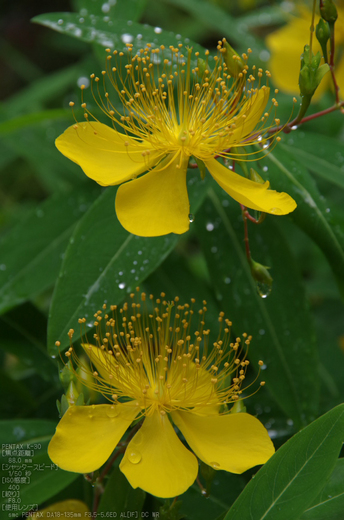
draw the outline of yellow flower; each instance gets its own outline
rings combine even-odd
[[[287,24],[269,35],[266,40],[267,45],[271,53],[271,57],[269,67],[273,76],[276,86],[287,93],[294,94],[299,94],[298,84],[300,68],[300,57],[303,52],[305,45],[309,43],[312,14],[311,10],[302,5],[297,7],[297,12],[293,15],[289,15]],[[344,35],[344,2],[337,2],[338,18],[335,24],[336,52],[335,57],[336,69],[335,69],[337,84],[344,86],[344,61],[343,57]],[[328,88],[331,81],[329,73],[321,83],[315,93],[315,97],[319,97]],[[312,47],[313,53],[322,52],[321,47],[314,34]],[[319,21],[316,19],[315,24]]]
[[[241,388],[249,362],[245,356],[251,338],[245,334],[230,344],[230,322],[219,313],[220,332],[213,346],[209,349],[209,331],[204,328],[205,305],[199,312],[199,328],[193,335],[191,328],[194,300],[189,304],[179,305],[177,296],[172,304],[158,298],[154,303],[152,295],[146,303],[146,295],[142,292],[141,301],[132,293],[132,303],[120,309],[112,305],[112,317],[99,311],[96,315],[96,345],[92,345],[83,337],[83,347],[93,365],[94,387],[106,397],[111,404],[70,407],[62,418],[50,443],[48,451],[52,461],[67,471],[86,473],[94,471],[105,463],[134,419],[144,419],[142,425],[127,445],[120,467],[133,488],[139,487],[156,496],[166,498],[182,494],[194,483],[198,470],[197,457],[215,469],[241,473],[254,466],[265,463],[274,453],[274,448],[266,430],[258,419],[246,413],[230,413],[227,407],[241,399]],[[172,422],[177,426],[195,455],[189,451],[176,434]],[[65,355],[79,364],[72,345]],[[81,326],[86,320],[80,319]]]
[[[103,186],[120,184],[116,199],[116,211],[119,221],[128,231],[141,236],[158,236],[173,232],[179,234],[188,231],[190,210],[186,182],[187,167],[191,156],[203,162],[215,180],[229,195],[242,204],[255,210],[281,215],[293,211],[297,205],[289,195],[269,190],[269,181],[262,184],[256,183],[237,174],[215,159],[219,157],[245,161],[245,149],[240,153],[240,148],[253,144],[265,144],[265,149],[271,145],[276,137],[264,138],[264,124],[269,115],[265,110],[269,97],[269,87],[261,85],[262,70],[252,69],[252,74],[248,74],[248,65],[234,81],[228,73],[223,55],[226,51],[221,41],[218,46],[219,54],[208,65],[208,50],[202,66],[191,68],[192,49],[188,49],[186,58],[181,51],[181,46],[167,50],[163,46],[155,49],[149,46],[133,55],[131,44],[127,44],[127,54],[108,51],[106,71],[102,71],[104,94],[100,91],[101,79],[91,74],[93,96],[101,109],[111,120],[112,127],[91,120],[92,115],[85,102],[81,102],[85,112],[86,122],[72,125],[56,141],[56,146],[64,155],[81,166],[85,174]],[[121,106],[110,100],[109,85],[120,98]],[[258,151],[253,153],[253,158],[263,154]],[[136,178],[147,171],[146,175]]]

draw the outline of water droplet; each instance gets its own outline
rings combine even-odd
[[[211,247],[211,251],[213,254],[217,253],[218,249],[216,246],[212,246],[214,247]]]
[[[53,359],[56,359],[56,355],[52,354],[54,355],[51,355],[52,360]]]
[[[227,284],[229,284],[231,282],[231,278],[227,277],[224,279],[224,283]]]
[[[83,85],[84,85],[86,89],[90,84],[90,82],[89,78],[85,77],[79,77],[77,81],[77,85],[79,88]]]
[[[257,141],[260,142],[262,141],[262,137],[260,134],[257,138]]]
[[[141,460],[142,458],[141,454],[137,451],[133,450],[130,450],[128,454],[128,458],[130,462],[134,464],[138,464]]]
[[[37,209],[36,211],[36,215],[38,218],[42,218],[44,215],[44,213],[42,209]]]
[[[6,266],[5,264],[1,264],[0,266],[0,270],[3,271],[5,271],[7,267]]]
[[[269,213],[274,214],[280,214],[282,210],[281,209],[277,207],[274,207],[270,209]]]
[[[218,470],[220,468],[220,464],[217,462],[210,462],[210,466],[214,469]]]
[[[298,126],[297,125],[293,125],[291,128],[291,130],[294,130],[292,131],[297,130]]]
[[[138,34],[136,37],[137,40],[141,40],[142,38],[142,34]]]
[[[268,170],[268,166],[264,166],[263,169],[264,172],[267,172]]]
[[[142,255],[142,251],[140,251],[142,250],[138,251],[138,255]]]
[[[123,33],[125,34],[121,35],[121,39],[125,44],[127,43],[131,43],[134,39],[133,35],[132,35],[128,33]]]
[[[264,329],[260,329],[259,332],[260,335],[264,335],[265,334],[265,330]]]
[[[259,368],[262,370],[266,370],[267,366],[268,365],[264,364]]]
[[[207,231],[209,231],[209,232],[213,230],[214,228],[214,224],[212,223],[207,223],[206,226]]]
[[[80,18],[79,19],[79,23],[84,23],[84,18],[82,17]]]
[[[103,13],[107,13],[109,12],[111,7],[109,3],[104,3],[101,8],[101,9]]]
[[[256,282],[256,285],[258,293],[261,298],[267,298],[271,292],[272,286],[262,282]]]
[[[270,145],[270,143],[266,143],[263,145],[263,149],[268,149]]]
[[[61,19],[59,19],[57,23],[59,24],[57,25],[61,25],[65,22]]]
[[[155,33],[158,34],[162,33],[162,28],[158,27],[155,27],[154,30]]]
[[[124,289],[126,285],[126,284],[122,282],[123,283],[121,283],[117,286],[121,289]]]
[[[108,408],[106,413],[108,417],[112,418],[118,416],[118,411],[117,406],[113,405]]]
[[[261,61],[265,62],[269,61],[270,57],[270,53],[265,49],[260,52],[259,57]]]
[[[222,206],[224,207],[228,207],[229,205],[229,201],[226,199],[225,198],[222,202]]]
[[[330,208],[326,208],[325,212],[326,210],[326,213],[328,213],[332,210]]]
[[[202,488],[201,493],[203,496],[207,496],[207,492],[204,488],[203,490]]]
[[[294,423],[292,419],[288,419],[287,422],[287,423],[289,426],[293,426]]]
[[[189,220],[189,222],[193,222],[194,220],[194,215],[190,213],[188,216]]]

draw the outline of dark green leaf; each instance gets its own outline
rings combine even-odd
[[[249,483],[234,504],[226,516],[224,520],[297,520],[310,505],[321,490],[334,469],[343,441],[344,417],[344,405],[340,405],[318,419],[297,434],[280,448],[276,453],[261,469]]]
[[[179,7],[187,12],[199,21],[204,24],[205,27],[214,29],[216,33],[225,37],[239,45],[245,40],[245,46],[254,48],[256,50],[261,47],[258,40],[251,34],[247,32],[247,26],[245,23],[241,23],[236,19],[229,15],[228,11],[223,9],[219,6],[204,0],[163,0],[167,3]]]
[[[61,263],[62,256],[76,222],[86,211],[91,201],[99,190],[88,185],[87,189],[71,195],[57,195],[41,204],[1,240],[0,247],[2,252],[0,270],[0,312],[3,312],[39,293],[53,284],[58,274]]]
[[[314,133],[298,131],[297,134],[291,134],[285,137],[280,146],[287,151],[290,155],[294,157],[305,167],[328,181],[333,183],[344,189],[344,153],[342,153],[343,143],[333,138],[323,135]]]
[[[116,512],[118,515],[129,512],[135,513],[136,511],[140,517],[140,515],[145,498],[145,492],[139,488],[137,489],[133,489],[126,478],[117,466],[115,467],[106,485],[104,493],[102,496],[97,512],[100,513]]]
[[[263,375],[269,390],[286,414],[299,427],[315,418],[319,395],[319,383],[317,373],[317,354],[314,332],[300,276],[291,252],[279,226],[277,217],[269,217],[259,226],[250,225],[250,242],[253,258],[261,263],[272,267],[271,273],[274,280],[271,294],[266,298],[260,297],[246,258],[244,247],[244,232],[240,209],[234,201],[230,201],[218,190],[211,193],[211,201],[206,201],[196,220],[199,238],[206,256],[214,289],[228,318],[233,321],[235,333],[239,335],[244,332],[254,336],[248,357],[256,364],[261,358],[267,367]]]
[[[71,327],[75,330],[75,339],[81,334],[77,319],[83,317],[87,318],[87,322],[91,327],[94,320],[93,315],[104,303],[115,304],[123,300],[127,293],[140,283],[160,265],[178,242],[178,236],[173,234],[160,237],[147,238],[132,235],[122,228],[115,215],[114,206],[116,188],[108,188],[96,201],[76,228],[66,253],[53,298],[48,329],[48,342],[50,353],[56,356],[58,352],[54,341],[59,340],[62,346],[69,343],[67,333]],[[191,208],[194,214],[204,199],[208,182],[200,181],[198,170],[190,170],[188,182]]]
[[[301,517],[301,520],[342,520],[344,508],[344,459],[339,459],[336,464],[334,470],[325,486],[320,494],[314,502],[311,507],[307,509]]]
[[[0,348],[5,351],[19,357],[21,362],[38,374],[44,379],[51,382],[57,379],[56,363],[49,356],[46,349],[46,334],[47,322],[46,317],[42,314],[30,302],[8,312],[0,317]]]
[[[324,198],[320,195],[312,178],[306,169],[292,156],[280,147],[276,147],[273,152],[267,155],[266,160],[270,163],[268,171],[265,176],[270,180],[273,188],[279,191],[285,191],[294,198],[298,205],[295,211],[290,214],[290,218],[306,233],[311,237],[320,248],[328,261],[336,278],[338,286],[344,298],[344,237],[343,230],[336,223],[332,221],[331,213]]]

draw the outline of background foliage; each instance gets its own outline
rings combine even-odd
[[[208,498],[195,483],[176,503],[161,500],[132,489],[117,467],[113,468],[100,501],[98,512],[145,511],[152,518],[155,511],[164,519],[336,520],[344,517],[344,467],[339,454],[343,440],[344,418],[344,323],[343,318],[344,270],[343,198],[344,176],[344,120],[340,112],[309,122],[296,131],[284,136],[282,141],[256,168],[277,190],[288,192],[298,203],[297,211],[285,217],[268,216],[262,225],[248,224],[253,259],[271,267],[273,286],[268,298],[260,297],[245,256],[243,223],[239,206],[207,178],[202,182],[198,170],[189,170],[188,187],[194,220],[187,234],[145,239],[131,235],[120,226],[113,209],[116,188],[102,189],[86,177],[77,166],[63,157],[54,146],[54,139],[73,121],[67,102],[79,100],[79,87],[92,72],[101,71],[104,63],[104,47],[122,48],[129,34],[136,50],[149,42],[168,45],[179,43],[215,50],[217,40],[225,36],[240,53],[251,47],[255,61],[266,69],[269,56],[263,38],[285,21],[285,2],[254,0],[233,1],[215,0],[76,0],[44,3],[19,1],[2,7],[0,141],[0,335],[1,443],[39,442],[42,448],[35,453],[35,464],[49,464],[46,447],[58,421],[56,402],[64,391],[59,378],[57,338],[64,349],[68,344],[67,332],[72,326],[78,333],[77,319],[84,315],[90,322],[95,311],[105,302],[119,304],[136,285],[157,295],[163,290],[168,298],[208,300],[208,327],[217,329],[217,314],[222,309],[233,322],[236,335],[246,331],[254,336],[249,359],[264,359],[265,388],[246,401],[247,410],[264,422],[279,451],[263,468],[238,475],[215,473]],[[66,499],[82,500],[91,510],[94,488],[83,476],[66,472],[46,470],[34,474],[29,485],[22,487],[22,503],[37,503],[42,508]],[[290,118],[292,97],[280,94],[278,116],[283,123]],[[316,112],[331,105],[334,95],[328,91],[310,111]],[[5,497],[0,497],[0,518],[9,519]],[[29,25],[32,16],[37,25]],[[211,485],[201,476],[204,485]]]

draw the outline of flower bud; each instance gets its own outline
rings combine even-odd
[[[330,30],[328,22],[321,18],[316,26],[316,36],[318,40],[322,47],[322,49],[324,45],[326,46],[328,39],[329,41],[330,35]]]
[[[251,269],[251,273],[254,279],[258,282],[266,284],[266,285],[271,286],[273,281],[272,277],[271,276],[268,271],[269,267],[268,266],[264,266],[261,264],[251,259],[250,264]]]
[[[338,16],[337,10],[333,0],[320,0],[320,9],[321,17],[326,21],[330,23],[334,23],[337,20]]]
[[[299,82],[300,92],[301,96],[304,96],[310,98],[312,97],[316,89],[319,85],[323,77],[329,70],[329,64],[324,64],[320,66],[321,56],[319,51],[315,56],[311,51],[309,45],[305,45],[304,52],[301,57],[301,68],[299,78]]]
[[[252,168],[250,168],[250,178],[251,180],[260,184],[264,184],[265,182],[263,178]]]
[[[224,54],[224,60],[227,66],[228,71],[233,77],[237,77],[240,72],[244,69],[246,65],[244,61],[235,50],[231,47],[227,41],[224,41],[224,48],[227,50]]]

